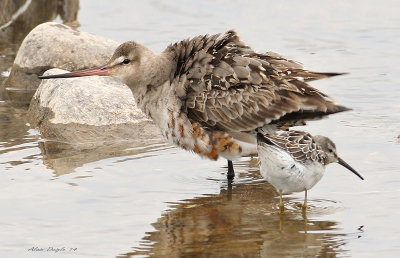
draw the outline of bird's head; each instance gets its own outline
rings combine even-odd
[[[120,45],[115,51],[113,55],[107,64],[108,70],[108,74],[114,77],[118,78],[127,85],[132,87],[139,84],[144,80],[147,73],[146,71],[150,70],[155,56],[153,52],[146,47],[133,41],[129,41]]]
[[[65,78],[89,76],[95,75],[106,76],[111,76],[119,78],[124,83],[132,88],[135,84],[140,84],[144,75],[146,74],[146,70],[150,68],[155,55],[153,52],[146,47],[133,41],[129,41],[120,45],[115,51],[113,55],[106,64],[96,67],[78,71],[68,73],[45,76],[39,76],[40,79]]]
[[[364,180],[364,178],[346,162],[338,156],[336,149],[336,147],[332,140],[331,141],[328,137],[317,135],[312,137],[314,138],[314,139],[321,149],[326,155],[326,164],[333,163],[335,162],[343,166],[352,172],[356,175],[361,179]]]

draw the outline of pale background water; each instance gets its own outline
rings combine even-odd
[[[25,119],[26,107],[14,107],[7,101],[0,101],[0,257],[125,257],[132,255],[181,257],[186,256],[253,257],[300,256],[379,257],[398,257],[400,253],[400,142],[400,1],[239,1],[117,1],[81,0],[78,14],[79,30],[95,33],[118,41],[135,40],[148,46],[156,52],[162,51],[169,43],[200,34],[222,32],[233,27],[244,41],[258,51],[273,51],[302,62],[309,70],[350,73],[344,76],[313,82],[314,86],[331,96],[339,103],[355,109],[318,121],[312,122],[303,129],[315,134],[323,134],[333,139],[342,157],[366,178],[362,181],[337,164],[329,165],[323,179],[309,193],[310,208],[305,219],[297,205],[303,201],[303,192],[285,196],[286,213],[281,216],[277,210],[277,194],[270,185],[262,180],[254,160],[244,158],[240,163],[234,163],[237,174],[231,190],[227,187],[225,160],[213,161],[203,160],[195,155],[164,143],[150,143],[138,147],[127,142],[124,149],[106,149],[82,153],[48,152],[38,131],[29,127]],[[1,74],[7,77],[18,43],[2,45],[0,50]],[[67,249],[56,254],[52,251],[28,251],[31,247]]]

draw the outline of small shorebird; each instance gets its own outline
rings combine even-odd
[[[280,194],[280,209],[283,210],[282,193],[300,192],[305,191],[305,198],[303,208],[305,210],[307,206],[307,191],[313,187],[322,177],[324,173],[326,165],[336,162],[345,167],[355,174],[364,181],[363,177],[342,159],[338,156],[335,145],[328,137],[317,135],[313,136],[306,132],[292,130],[273,135],[266,133],[257,133],[258,153],[260,164],[260,171],[264,178],[277,189]]]
[[[346,107],[336,105],[328,96],[309,85],[306,81],[340,75],[336,73],[320,73],[307,71],[298,63],[274,53],[257,53],[244,43],[233,30],[222,34],[199,36],[170,45],[158,56],[146,47],[133,41],[126,42],[119,46],[107,64],[97,67],[70,73],[39,77],[43,79],[77,77],[95,75],[110,75],[120,78],[131,90],[139,108],[157,124],[163,134],[171,143],[215,161],[220,155],[228,160],[228,180],[234,177],[232,160],[251,154],[256,153],[256,136],[255,129],[266,125],[275,128],[293,119],[312,118],[348,110]]]

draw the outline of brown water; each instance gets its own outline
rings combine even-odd
[[[178,257],[192,256],[243,257],[315,256],[364,257],[398,257],[400,253],[400,144],[397,138],[400,134],[400,3],[395,1],[251,1],[245,4],[239,1],[103,1],[81,1],[79,11],[45,16],[40,11],[31,13],[34,18],[25,21],[51,20],[71,22],[82,30],[98,34],[120,41],[134,39],[159,52],[169,43],[197,34],[214,33],[234,28],[249,45],[260,51],[271,50],[300,61],[309,69],[320,71],[349,72],[345,76],[313,82],[314,86],[355,110],[310,123],[305,129],[314,134],[323,134],[335,140],[340,155],[366,178],[363,182],[337,164],[330,165],[323,179],[309,193],[309,208],[305,216],[297,205],[303,202],[303,193],[286,195],[284,200],[287,211],[281,215],[277,209],[278,197],[273,188],[261,178],[255,160],[246,158],[235,164],[237,175],[232,186],[227,186],[225,160],[215,162],[201,159],[192,154],[158,141],[111,143],[91,151],[78,151],[65,144],[42,139],[38,131],[29,127],[25,119],[26,107],[13,105],[4,94],[0,103],[0,257],[52,257],[59,247],[58,257],[127,257],[131,256]],[[17,22],[0,45],[0,82],[7,76],[20,41],[33,24]],[[70,20],[77,13],[77,21]]]

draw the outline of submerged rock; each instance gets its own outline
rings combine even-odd
[[[90,143],[72,144],[56,141],[40,141],[38,146],[43,156],[43,164],[48,168],[52,170],[55,176],[59,176],[70,173],[73,173],[77,167],[81,167],[85,164],[105,159],[118,157],[129,156],[132,158],[138,158],[143,155],[148,155],[148,153],[162,149],[169,148],[163,139],[155,138],[153,139],[138,139],[123,141],[105,142],[101,144],[97,143]]]
[[[119,44],[115,41],[96,35],[75,30],[65,25],[54,22],[49,22],[38,25],[30,32],[23,41],[16,56],[11,72],[3,87],[5,87],[10,99],[21,102],[26,101],[28,104],[34,92],[41,82],[37,77],[47,70],[53,68],[58,68],[70,71],[83,69],[103,64],[107,62]],[[25,94],[32,91],[31,95]]]
[[[136,105],[134,98],[129,88],[117,79],[105,76],[92,76],[64,79],[55,79],[43,80],[32,99],[28,112],[29,121],[33,127],[38,127],[44,138],[73,143],[92,143],[104,141],[112,141],[124,139],[161,139],[161,134],[158,128],[141,111]],[[44,74],[49,75],[63,73],[67,71],[56,69],[51,69]]]

